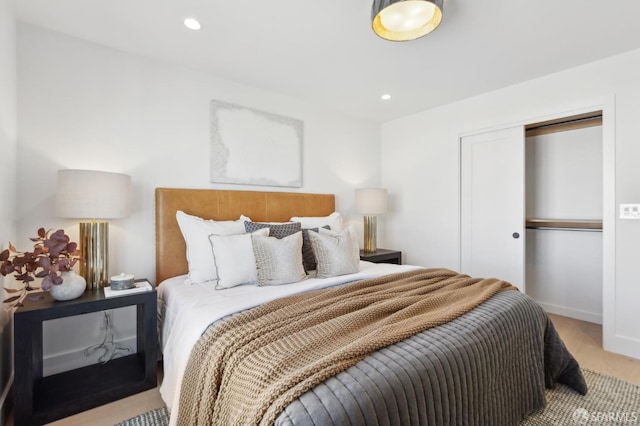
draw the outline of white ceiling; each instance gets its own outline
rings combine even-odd
[[[394,43],[379,39],[370,29],[371,0],[97,0],[13,0],[17,20],[126,51],[165,60],[208,71],[220,77],[288,95],[376,121],[392,119],[640,47],[640,2],[633,0],[527,0],[445,0],[443,23],[435,32],[413,42]],[[181,22],[188,16],[196,17],[204,27],[198,32],[187,30]],[[393,94],[390,101],[379,100],[382,93]]]

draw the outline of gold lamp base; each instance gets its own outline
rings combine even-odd
[[[90,222],[80,222],[80,245],[81,255],[83,260],[80,264],[80,274],[85,278],[88,290],[103,287],[109,283],[108,270],[108,222],[102,222],[92,221]]]
[[[377,216],[373,215],[364,215],[364,253],[375,253],[377,249]]]

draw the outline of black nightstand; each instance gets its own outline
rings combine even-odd
[[[157,385],[157,294],[154,288],[150,291],[106,298],[103,289],[88,290],[78,299],[61,302],[53,300],[49,293],[32,293],[23,300],[24,307],[17,308],[14,315],[14,348],[15,370],[14,393],[14,422],[15,426],[28,425],[39,425],[99,406],[109,402],[153,388]],[[137,309],[137,353],[112,360],[104,364],[96,364],[49,376],[43,378],[43,321],[136,305]]]
[[[373,253],[365,253],[364,250],[360,250],[360,260],[376,263],[402,264],[402,252],[400,251],[390,250],[379,248]]]

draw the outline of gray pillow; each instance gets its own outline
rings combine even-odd
[[[258,286],[281,285],[301,281],[308,278],[302,265],[302,233],[299,232],[280,239],[252,234],[251,236],[252,240],[257,272],[258,282]]]
[[[334,232],[320,229],[321,234],[312,231],[308,233],[317,262],[317,278],[323,278],[354,273],[359,272],[359,250],[355,230],[351,224],[341,232]]]
[[[257,230],[269,227],[270,231],[269,235],[276,238],[280,239],[293,234],[301,230],[301,224],[298,222],[289,222],[280,224],[276,224],[257,222],[245,221],[244,224],[246,232],[249,233],[255,232]]]

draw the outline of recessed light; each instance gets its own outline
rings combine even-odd
[[[200,29],[201,29],[201,24],[196,19],[192,18],[188,18],[184,20],[184,25],[189,29],[196,31]]]
[[[391,95],[389,94],[383,94],[381,97],[381,99],[386,101],[387,100],[391,99]]]

